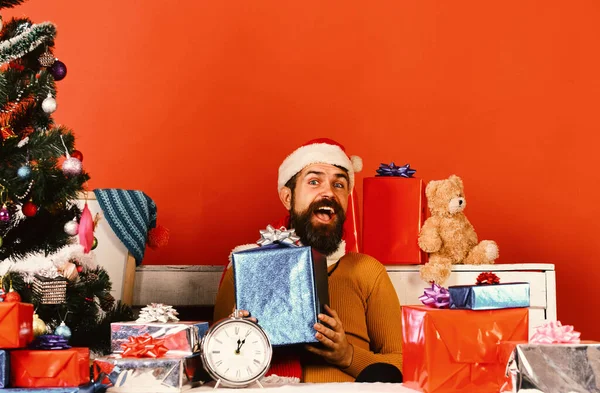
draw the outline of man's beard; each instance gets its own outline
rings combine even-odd
[[[312,203],[304,212],[298,213],[294,210],[294,201],[292,201],[292,208],[290,211],[290,219],[291,227],[295,229],[296,235],[300,237],[302,244],[306,246],[310,246],[326,256],[333,254],[338,248],[343,236],[343,226],[345,219],[345,214],[343,209],[335,200],[327,199],[322,199]],[[326,206],[335,209],[335,215],[332,222],[328,224],[313,224],[312,219],[314,214],[318,209]]]

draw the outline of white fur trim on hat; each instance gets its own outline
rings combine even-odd
[[[279,192],[291,178],[307,166],[313,164],[327,164],[339,166],[347,170],[349,177],[349,189],[352,190],[354,185],[354,173],[362,171],[362,159],[356,155],[350,158],[347,155],[339,146],[326,143],[313,143],[315,144],[306,145],[297,149],[285,159],[279,168],[278,185]]]

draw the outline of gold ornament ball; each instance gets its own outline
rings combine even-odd
[[[34,313],[33,320],[33,328],[34,336],[37,337],[41,335],[43,335],[47,333],[47,327],[44,321],[41,319],[39,317],[36,313]]]

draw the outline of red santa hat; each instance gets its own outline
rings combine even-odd
[[[333,165],[341,167],[348,171],[349,179],[349,190],[352,191],[354,184],[354,174],[361,171],[363,166],[362,159],[357,156],[348,156],[343,146],[337,142],[326,138],[313,139],[297,149],[287,157],[279,167],[278,186],[278,191],[280,191],[290,179],[308,165],[320,163]]]

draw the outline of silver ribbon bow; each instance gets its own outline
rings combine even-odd
[[[277,230],[270,225],[269,224],[265,230],[259,230],[261,237],[256,243],[261,246],[277,243],[284,244],[288,244],[292,245],[301,239],[295,233],[295,229],[287,230],[284,226]]]

